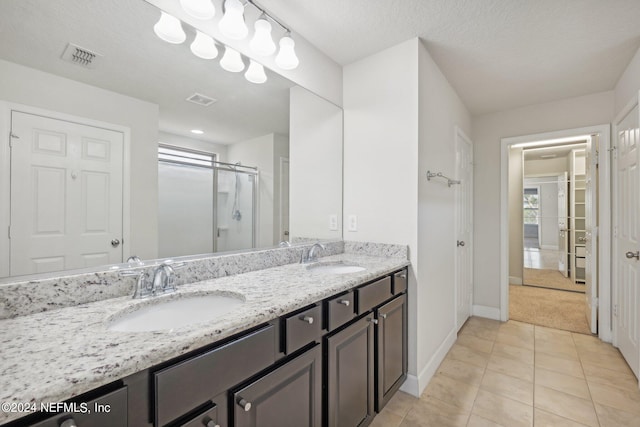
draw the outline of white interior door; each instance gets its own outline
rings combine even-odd
[[[122,242],[123,133],[20,112],[11,111],[11,155],[10,276],[88,267],[122,262]]]
[[[456,232],[457,237],[455,262],[456,268],[456,311],[457,326],[459,330],[471,314],[473,291],[472,251],[473,215],[472,209],[473,203],[473,159],[472,142],[457,128],[456,133],[456,175],[460,183],[456,188],[456,206],[455,210]]]
[[[598,263],[597,254],[598,227],[596,226],[597,222],[597,201],[596,192],[597,172],[596,157],[593,153],[597,146],[597,136],[593,136],[587,140],[585,151],[585,234],[585,287],[586,309],[585,313],[590,329],[593,334],[597,333],[598,294],[597,267]]]
[[[559,235],[558,270],[567,278],[569,274],[568,267],[568,209],[567,211],[568,201],[567,197],[568,193],[568,175],[566,172],[558,177],[558,231]]]
[[[616,125],[616,148],[614,152],[614,252],[613,256],[614,282],[617,290],[614,309],[614,319],[616,342],[622,354],[638,378],[640,368],[639,321],[638,309],[640,305],[640,263],[637,258],[640,250],[640,217],[638,213],[640,209],[640,176],[639,172],[640,156],[639,142],[640,138],[638,104]]]

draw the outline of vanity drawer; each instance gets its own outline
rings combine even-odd
[[[404,270],[394,273],[392,283],[393,286],[392,291],[395,296],[407,290],[407,271],[405,268]]]
[[[32,427],[60,427],[66,420],[69,425],[74,425],[78,427],[127,427],[127,388],[124,387],[93,400],[85,402],[80,401],[76,404],[78,411],[71,413],[61,413],[41,422],[32,425]],[[83,409],[82,403],[86,403],[87,413],[82,413]]]
[[[349,292],[340,296],[325,300],[327,317],[327,327],[328,331],[331,331],[346,323],[355,317],[355,313],[354,296],[353,292]]]
[[[246,335],[220,347],[153,373],[153,382],[155,394],[154,410],[155,426],[162,426],[182,416],[197,407],[204,404],[212,398],[271,365],[275,362],[276,347],[275,332],[275,326],[271,324],[259,330]]]
[[[211,427],[219,425],[218,416],[218,406],[213,406],[215,407],[210,408],[199,414],[192,419],[184,423],[180,424],[180,427],[201,427],[206,426],[208,427],[211,423]]]
[[[323,323],[322,312],[322,307],[318,304],[304,310],[288,316],[284,320],[285,353],[289,354],[309,343],[319,340],[323,333],[322,328]]]
[[[391,291],[391,277],[388,276],[384,278],[355,290],[358,308],[357,312],[360,314],[367,312],[376,306],[391,298],[393,295]]]

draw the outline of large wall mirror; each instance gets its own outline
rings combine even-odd
[[[0,263],[0,278],[85,268],[98,268],[123,262],[134,254],[144,260],[278,246],[282,240],[315,239],[338,239],[342,237],[342,109],[268,69],[266,83],[250,83],[241,72],[227,72],[218,65],[224,49],[215,60],[196,57],[189,49],[197,31],[183,23],[187,38],[183,44],[171,44],[158,39],[153,30],[161,11],[143,0],[3,0],[0,4],[0,150],[0,229]],[[250,59],[242,58],[246,68]]]

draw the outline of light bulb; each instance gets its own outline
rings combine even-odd
[[[266,82],[267,78],[266,73],[265,75],[264,67],[260,64],[250,59],[250,64],[244,76],[248,81],[253,83],[260,84]]]
[[[240,1],[241,0],[225,0],[224,5],[224,15],[219,22],[219,28],[222,34],[230,39],[241,40],[245,38],[248,33],[248,29],[245,23],[243,14],[244,12],[244,7]]]
[[[209,36],[200,32],[201,31],[196,31],[196,36],[190,47],[193,54],[203,59],[213,59],[218,56],[218,51],[215,44],[214,40]]]
[[[252,51],[261,56],[268,56],[274,53],[276,49],[276,47],[271,35],[272,26],[265,18],[261,17],[255,23],[255,32],[250,44]]]
[[[213,18],[215,14],[215,8],[211,0],[180,0],[180,3],[184,11],[191,16],[195,18],[203,20],[207,20]]]
[[[220,61],[221,67],[227,71],[232,72],[241,72],[244,68],[244,62],[243,62],[239,52],[227,46],[224,54]]]
[[[294,40],[290,36],[286,35],[279,40],[280,49],[275,59],[276,64],[282,69],[287,70],[295,69],[298,66],[299,62],[294,50],[295,44]]]
[[[161,16],[158,22],[153,27],[156,35],[164,41],[175,44],[180,44],[186,40],[186,35],[179,20],[173,16],[161,10]]]

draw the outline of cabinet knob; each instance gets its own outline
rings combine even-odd
[[[206,427],[220,427],[220,425],[216,423],[216,422],[209,418],[209,419],[204,421],[203,423],[205,426]]]
[[[314,322],[314,318],[311,316],[305,316],[301,318],[301,320],[309,324],[313,324]]]
[[[241,407],[242,407],[245,412],[247,412],[251,410],[252,404],[244,399],[243,398],[239,398],[237,401],[237,404]]]
[[[407,277],[406,273],[403,273],[398,276],[400,277],[398,278],[407,279]]]
[[[339,300],[338,303],[348,307],[349,305],[350,307],[350,301],[348,300]]]
[[[77,427],[77,425],[73,419],[74,418],[70,418],[65,420],[60,423],[60,427]]]
[[[370,318],[367,319],[372,323],[377,325],[380,322],[376,319]]]
[[[387,314],[382,314],[379,316],[383,318],[381,319],[386,319],[387,318]]]

